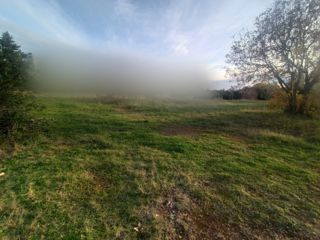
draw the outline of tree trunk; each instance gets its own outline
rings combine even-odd
[[[308,94],[304,94],[302,100],[302,101],[299,108],[299,113],[302,114],[306,114],[307,109],[308,105],[307,107],[308,103],[308,99],[309,95]]]
[[[296,91],[292,91],[289,96],[289,104],[287,110],[287,112],[294,114],[298,113],[297,95],[297,92]]]

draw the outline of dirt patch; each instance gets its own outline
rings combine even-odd
[[[205,239],[246,239],[238,234],[234,235],[227,227],[216,221],[211,217],[209,212],[205,212],[201,207],[201,205],[198,201],[187,194],[177,190],[173,190],[165,199],[161,199],[157,203],[153,214],[158,227],[159,239],[188,239],[192,240]]]
[[[90,182],[95,189],[100,192],[105,191],[109,186],[109,182],[104,177],[100,176],[99,175],[92,172],[87,171],[86,173],[85,171],[85,179]]]
[[[169,136],[179,136],[177,135],[186,136],[193,136],[198,135],[204,132],[202,129],[190,126],[170,126],[165,128],[160,132],[164,135]]]

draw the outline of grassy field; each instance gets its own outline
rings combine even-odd
[[[34,113],[36,118],[44,118],[46,123],[36,132],[22,139],[16,144],[14,153],[8,156],[1,151],[0,172],[6,173],[0,179],[0,239],[198,239],[320,239],[320,120],[286,116],[282,113],[269,111],[264,102],[244,101],[155,102],[151,101],[116,101],[107,103],[87,102],[77,102],[73,100],[52,100],[40,98],[44,108]]]

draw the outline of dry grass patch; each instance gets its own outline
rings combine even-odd
[[[195,136],[205,132],[201,129],[196,127],[188,126],[170,126],[165,128],[164,128],[161,133],[164,135],[169,136]]]

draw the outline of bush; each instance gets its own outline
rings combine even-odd
[[[308,99],[304,99],[302,95],[298,95],[297,98],[297,103],[299,111],[300,112],[308,116],[312,117],[319,116],[320,114],[320,91],[314,91],[309,94]],[[268,104],[269,108],[275,110],[286,110],[288,107],[290,96],[286,93],[280,90],[273,94],[273,95],[271,99]]]
[[[15,135],[16,137],[19,132],[24,132],[26,129],[33,121],[30,116],[30,112],[35,106],[34,97],[31,92],[25,91],[17,91],[12,93],[8,100],[5,104],[0,104],[0,134],[13,137]]]
[[[272,97],[268,103],[268,107],[273,110],[283,110],[287,107],[288,103],[289,96],[284,92],[280,90],[276,92],[275,92]]]
[[[307,100],[305,105],[304,112],[306,115],[311,117],[320,116],[320,91],[312,91]]]

